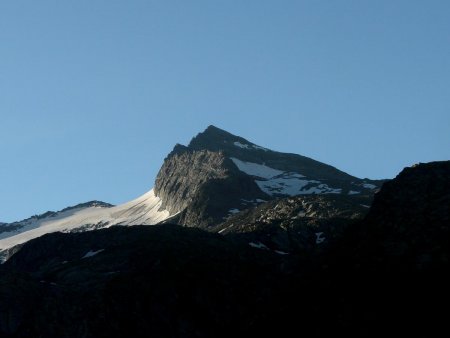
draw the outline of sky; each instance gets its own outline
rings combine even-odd
[[[329,164],[360,178],[393,178],[405,167],[415,163],[449,159],[450,145],[450,0],[369,0],[249,0],[205,1],[97,0],[2,0],[0,4],[0,221],[9,222],[94,199],[118,204],[134,198],[149,190],[164,159],[176,143],[187,144],[191,138],[212,124],[272,150],[301,154]]]

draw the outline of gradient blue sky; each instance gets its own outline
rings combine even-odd
[[[119,203],[136,197],[150,188],[165,156],[177,142],[185,144],[196,134],[212,124],[278,151],[299,153],[330,164],[359,177],[392,178],[404,167],[414,163],[449,159],[450,141],[450,1],[379,0],[279,1],[250,0],[202,1],[78,0],[74,1],[48,0],[3,0],[0,6],[0,221],[11,221],[93,199]]]

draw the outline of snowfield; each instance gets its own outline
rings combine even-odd
[[[31,220],[23,227],[16,231],[4,232],[0,234],[0,251],[28,241],[48,233],[57,232],[83,231],[109,227],[115,225],[151,225],[159,223],[167,219],[171,216],[167,210],[161,209],[162,202],[160,198],[155,195],[153,189],[136,199],[121,205],[109,208],[101,207],[92,207],[72,209],[68,211],[59,213],[55,216],[36,220]]]
[[[328,186],[328,185],[316,180],[308,180],[305,176],[295,172],[287,172],[269,167],[264,164],[260,164],[242,161],[232,157],[231,159],[238,168],[241,171],[249,175],[256,177],[255,182],[262,191],[271,196],[278,195],[285,195],[292,196],[310,194],[325,194],[332,193],[337,194],[341,193],[341,189],[335,189]]]

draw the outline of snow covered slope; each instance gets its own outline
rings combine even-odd
[[[308,180],[304,175],[294,172],[287,172],[271,168],[264,164],[260,164],[242,161],[236,158],[231,157],[232,162],[237,166],[239,170],[247,174],[256,178],[255,182],[262,191],[271,196],[278,195],[286,195],[291,196],[311,194],[328,194],[330,193],[337,194],[341,193],[342,189],[336,189],[332,188],[318,180]]]
[[[140,197],[127,203],[114,207],[94,206],[69,208],[57,213],[49,213],[48,217],[31,218],[23,222],[17,222],[14,227],[3,229],[8,231],[0,232],[0,251],[7,249],[48,233],[57,232],[69,232],[93,230],[108,227],[115,225],[150,225],[159,223],[170,217],[169,212],[161,208],[162,201],[154,193],[153,189]]]

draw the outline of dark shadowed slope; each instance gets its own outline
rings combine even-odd
[[[129,228],[121,227],[82,233],[50,234],[29,242],[0,269],[0,333],[8,337],[110,337],[117,336],[198,337],[245,336],[254,337],[298,335],[312,337],[344,336],[351,337],[409,336],[420,337],[435,337],[448,331],[446,323],[448,299],[448,227],[450,162],[438,162],[406,169],[376,195],[373,208],[365,219],[349,226],[340,238],[325,250],[311,254],[307,251],[286,255],[253,247],[236,239],[194,229],[168,225]],[[330,212],[352,217],[344,209]],[[288,215],[291,210],[286,203],[282,208]],[[330,216],[318,210],[319,215]],[[319,203],[332,203],[324,200]]]

